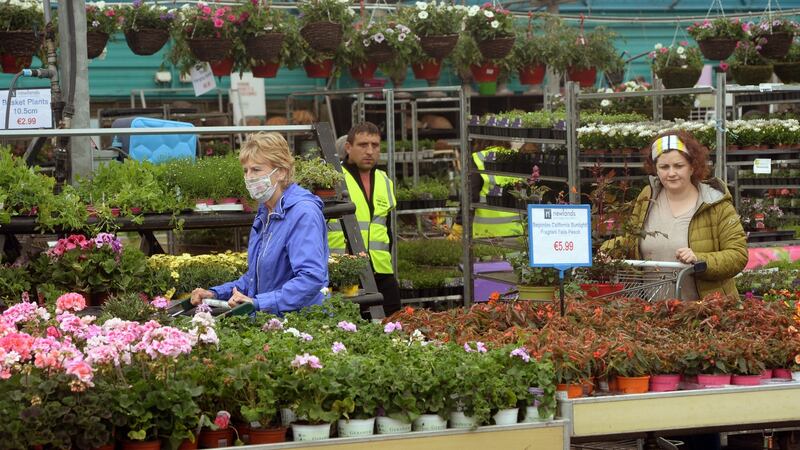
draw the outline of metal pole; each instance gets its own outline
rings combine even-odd
[[[663,97],[660,95],[656,95],[652,98],[653,120],[657,122],[663,119]],[[661,79],[654,77],[653,90],[657,92],[663,90],[663,85]]]
[[[418,159],[419,133],[417,125],[418,124],[417,109],[417,105],[416,100],[412,100],[411,105],[411,120],[413,124],[411,128],[412,132],[412,154],[413,186],[416,187],[419,180],[419,164]]]
[[[387,154],[388,176],[393,182],[396,180],[395,173],[395,138],[394,93],[394,89],[384,89],[383,93],[386,104],[386,114]],[[392,233],[392,241],[391,252],[393,272],[397,274],[397,234],[398,236],[396,211],[394,208],[390,213],[390,221]]]
[[[580,204],[580,177],[578,159],[577,130],[579,122],[579,114],[577,97],[579,92],[579,84],[569,81],[566,84],[566,90],[567,94],[565,103],[566,107],[566,138],[568,170],[568,179],[569,199],[570,203],[576,204]]]
[[[715,170],[715,176],[727,183],[726,156],[726,104],[725,100],[726,94],[726,76],[725,72],[719,72],[716,77],[717,89],[715,101],[716,125],[716,147]]]
[[[461,187],[462,248],[463,280],[463,302],[465,307],[469,307],[473,303],[472,266],[472,236],[470,214],[471,191],[470,186],[469,179],[471,171],[470,167],[471,151],[467,134],[467,112],[465,106],[467,102],[465,93],[463,89],[459,89],[460,112],[459,117],[460,126],[459,127],[460,147]]]

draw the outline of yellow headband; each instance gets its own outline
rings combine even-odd
[[[677,150],[688,154],[685,144],[675,135],[669,135],[658,138],[651,146],[651,159],[654,161],[663,153],[670,150]]]

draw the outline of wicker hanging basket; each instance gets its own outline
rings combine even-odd
[[[761,45],[761,49],[758,51],[761,56],[772,59],[776,59],[783,58],[788,52],[791,46],[794,36],[792,33],[776,33],[763,36],[767,41]]]
[[[36,34],[32,31],[0,31],[0,46],[5,54],[9,54],[15,56],[27,56],[35,54],[39,48],[40,42]]]
[[[209,38],[196,38],[192,39],[188,39],[188,45],[193,55],[200,61],[207,61],[207,62],[224,60],[231,51],[233,43],[231,39]]]
[[[170,36],[168,30],[160,29],[153,29],[145,28],[137,31],[132,30],[125,32],[125,38],[128,46],[135,55],[146,56],[152,55],[161,50],[168,40]]]
[[[502,38],[490,39],[478,42],[479,49],[484,58],[491,59],[501,59],[505,57],[509,54],[513,47],[515,39],[514,37],[508,37],[506,38]]]
[[[671,89],[682,88],[691,88],[696,84],[701,74],[702,70],[693,68],[669,67],[664,67],[657,75],[662,81],[665,88]]]
[[[110,36],[106,33],[98,31],[88,31],[86,36],[87,42],[87,57],[90,59],[94,59],[101,55],[107,44],[109,37]]]
[[[781,63],[777,62],[773,64],[773,71],[781,81],[786,84],[800,82],[800,62]]]
[[[259,61],[273,61],[279,57],[282,49],[285,38],[285,34],[276,32],[274,33],[269,33],[259,36],[249,36],[245,39],[244,43],[246,50],[248,56]]]
[[[371,43],[370,46],[365,49],[365,54],[369,60],[378,64],[382,64],[391,61],[394,57],[394,51],[387,41],[384,41],[380,43]]]
[[[730,68],[734,81],[740,85],[757,85],[761,83],[765,83],[769,81],[773,72],[773,65],[732,65]]]
[[[420,39],[420,46],[425,53],[432,58],[439,59],[445,58],[451,54],[457,43],[459,37],[456,33],[452,35],[443,35],[421,36]]]
[[[734,39],[728,39],[725,38],[721,39],[706,39],[698,41],[697,42],[701,52],[706,59],[713,60],[723,60],[729,57],[733,52],[735,50],[737,41]]]
[[[301,36],[306,40],[313,50],[320,52],[332,52],[337,49],[341,42],[343,34],[342,25],[338,23],[327,21],[310,22],[300,30]]]

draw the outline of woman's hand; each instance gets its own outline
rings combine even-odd
[[[197,288],[192,291],[191,296],[191,304],[195,306],[200,305],[203,299],[209,298],[213,298],[214,294],[212,291],[200,288]]]
[[[698,261],[696,256],[693,251],[689,248],[679,248],[676,252],[676,258],[681,262],[685,264],[692,264]]]
[[[239,292],[237,288],[233,288],[233,293],[231,297],[228,301],[228,305],[232,308],[235,308],[237,305],[245,303],[253,303],[253,300],[240,292]]]

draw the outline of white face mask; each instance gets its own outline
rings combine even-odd
[[[278,186],[271,181],[271,175],[274,174],[277,169],[276,167],[270,174],[262,177],[249,179],[245,178],[245,184],[250,196],[258,202],[263,203],[271,199],[275,193]]]

